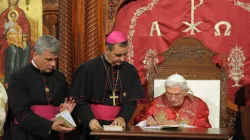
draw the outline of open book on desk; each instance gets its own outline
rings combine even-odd
[[[147,129],[159,129],[157,130],[164,129],[175,129],[183,127],[190,128],[196,128],[193,126],[186,125],[180,124],[176,125],[161,125],[149,126],[145,126],[142,128]]]
[[[63,110],[65,111],[59,113],[55,116],[56,117],[52,119],[53,122],[61,120],[64,122],[64,126],[71,128],[76,127],[76,125],[69,111],[67,110]]]
[[[172,125],[162,125],[148,126],[146,124],[146,120],[140,122],[135,126],[138,126],[145,129],[171,129],[172,128],[173,129],[181,127],[192,128],[196,128],[193,126],[188,125],[184,124]]]

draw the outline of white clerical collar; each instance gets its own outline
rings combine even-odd
[[[33,59],[31,62],[32,63],[34,67],[38,68],[35,63]]]

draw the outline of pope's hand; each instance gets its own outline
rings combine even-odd
[[[155,119],[151,116],[149,116],[146,120],[146,125],[149,126],[157,125],[157,123]]]
[[[112,123],[111,125],[121,126],[125,128],[126,124],[125,120],[123,120],[125,119],[121,117],[117,117]]]
[[[92,130],[97,130],[102,129],[102,128],[98,120],[96,119],[92,119],[89,123],[89,128]]]

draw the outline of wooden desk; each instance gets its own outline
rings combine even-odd
[[[159,140],[164,138],[164,140],[168,139],[179,140],[186,139],[184,140],[189,140],[193,139],[198,140],[198,139],[203,140],[227,140],[231,138],[233,134],[231,130],[227,128],[208,128],[210,129],[202,128],[179,128],[175,130],[153,130],[143,129],[139,127],[135,126],[130,126],[123,131],[102,131],[104,130],[97,131],[93,131],[89,134],[91,135],[95,135],[99,136],[101,140],[115,140],[113,139],[119,140],[117,139],[124,140],[126,139],[131,140],[150,140],[148,139],[155,140]]]

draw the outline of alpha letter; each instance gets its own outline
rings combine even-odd
[[[157,32],[157,36],[162,36],[160,30],[159,26],[157,21],[155,21],[154,23],[153,21],[151,28],[149,36],[153,36],[153,33],[155,29]]]

